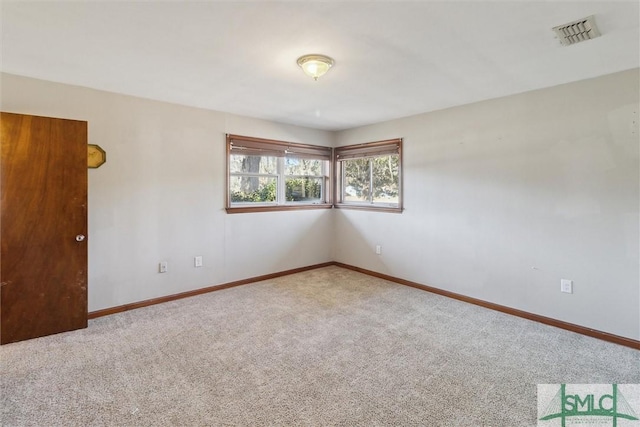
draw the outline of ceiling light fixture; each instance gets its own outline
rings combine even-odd
[[[317,81],[319,77],[325,74],[334,64],[334,60],[329,57],[323,55],[315,54],[310,55],[305,55],[298,58],[297,63],[307,75],[311,77]]]

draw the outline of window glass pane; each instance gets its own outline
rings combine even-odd
[[[285,175],[304,175],[321,176],[323,170],[322,165],[325,161],[317,159],[304,159],[292,157],[285,157]]]
[[[268,174],[277,174],[277,157],[273,156],[243,155],[237,154],[230,154],[230,169],[231,173],[245,173]]]
[[[227,198],[226,209],[228,213],[239,213],[305,209],[332,208],[331,195],[336,190],[332,185],[333,148],[314,145],[263,139],[255,137],[234,135],[227,134]]]
[[[370,188],[370,164],[369,159],[361,159],[346,160],[342,162],[344,169],[344,183],[343,181],[344,199],[345,202],[369,202]]]
[[[287,202],[297,202],[301,201],[310,202],[322,202],[322,186],[323,178],[303,177],[297,177],[295,178],[285,178],[285,194]]]
[[[373,203],[392,203],[397,204],[399,201],[399,190],[398,165],[399,155],[389,155],[371,158],[373,169]]]
[[[275,202],[277,191],[277,177],[242,176],[230,176],[230,198],[232,203],[246,202],[263,203]]]

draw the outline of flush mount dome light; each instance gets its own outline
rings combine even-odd
[[[311,55],[305,55],[297,59],[297,63],[307,75],[311,77],[317,81],[319,77],[325,74],[334,64],[334,60],[329,57],[322,55],[315,54]]]

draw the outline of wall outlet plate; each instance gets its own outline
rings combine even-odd
[[[159,273],[166,273],[168,270],[168,262],[166,261],[161,261],[159,265]]]
[[[561,279],[561,292],[566,293],[572,293],[572,287],[573,283],[572,280],[565,279]]]
[[[194,258],[194,267],[202,267],[203,265],[203,261],[202,256],[197,256],[195,257]]]

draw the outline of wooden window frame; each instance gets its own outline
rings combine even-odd
[[[335,174],[333,179],[335,184],[334,207],[342,209],[352,209],[384,212],[399,213],[403,213],[403,175],[402,171],[403,167],[402,156],[402,138],[398,138],[367,143],[338,147],[334,149],[333,169]],[[364,158],[397,153],[399,157],[398,160],[398,201],[397,206],[391,206],[383,204],[368,203],[346,202],[342,201],[343,195],[342,187],[344,179],[343,172],[342,161],[350,159]]]
[[[322,209],[331,209],[333,205],[333,162],[333,149],[329,147],[252,137],[230,134],[226,134],[226,212],[230,214],[241,213]],[[298,158],[310,158],[327,160],[327,170],[324,175],[324,183],[323,187],[324,201],[320,203],[307,203],[301,202],[289,203],[282,201],[278,204],[234,205],[231,201],[230,181],[231,173],[230,159],[234,145],[269,154],[280,157],[284,157],[291,152],[299,154]],[[286,175],[282,171],[273,176],[284,179]]]

